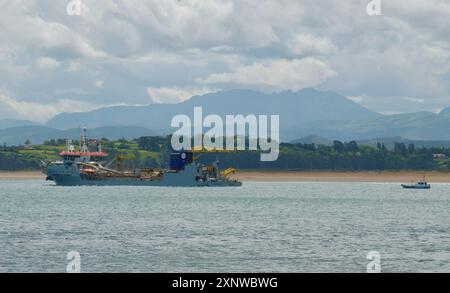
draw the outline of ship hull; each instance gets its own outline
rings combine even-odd
[[[225,179],[215,180],[208,180],[204,181],[200,180],[195,180],[196,175],[195,168],[189,167],[179,172],[166,172],[163,177],[159,179],[148,179],[132,177],[98,177],[80,174],[75,166],[68,166],[60,164],[49,166],[46,172],[48,179],[54,181],[59,186],[157,186],[180,187],[224,187],[228,186],[233,187],[237,187],[242,185],[242,183],[238,181]]]
[[[402,184],[401,186],[405,189],[430,189],[431,187],[430,185],[424,186],[408,185]]]
[[[61,186],[157,186],[180,187],[227,187],[225,186],[235,187],[242,186],[242,183],[237,181],[205,181],[207,182],[192,181],[192,180],[184,182],[178,180],[171,182],[164,180],[153,181],[149,180],[131,179],[119,179],[115,178],[98,180],[89,180],[80,178],[72,177],[66,177],[54,176],[52,179],[56,185]]]

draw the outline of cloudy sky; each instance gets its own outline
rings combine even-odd
[[[368,16],[365,9],[370,0],[245,0],[82,0],[83,7],[81,16],[67,14],[66,7],[70,0],[0,0],[0,119],[9,118],[45,121],[60,112],[89,110],[105,106],[122,104],[139,105],[154,103],[175,103],[196,94],[235,88],[245,88],[268,92],[299,90],[306,87],[336,91],[371,109],[385,113],[394,113],[426,110],[437,111],[450,105],[450,0],[382,0],[382,16]]]

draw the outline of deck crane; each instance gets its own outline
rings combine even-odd
[[[196,160],[203,154],[214,153],[233,153],[237,151],[234,149],[232,150],[211,148],[199,147],[195,147],[191,150],[193,154],[199,154],[198,156],[193,159]],[[236,173],[238,171],[234,168],[229,168],[219,173],[222,177],[227,177]],[[215,167],[211,166],[210,167],[206,167],[211,169]]]

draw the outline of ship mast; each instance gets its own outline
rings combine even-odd
[[[82,130],[80,140],[80,152],[83,153],[88,153],[89,151],[87,141],[87,129],[85,126]]]

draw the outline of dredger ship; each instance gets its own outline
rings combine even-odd
[[[84,185],[97,186],[119,185],[128,186],[162,186],[185,187],[196,187],[209,186],[213,187],[238,186],[242,186],[241,182],[230,178],[229,176],[237,171],[231,168],[221,172],[219,168],[219,160],[213,162],[212,166],[206,166],[194,159],[194,150],[175,152],[171,154],[170,169],[137,169],[129,171],[116,170],[108,167],[111,164],[103,165],[101,161],[110,155],[102,151],[101,145],[97,143],[97,149],[94,153],[89,150],[86,129],[84,129],[80,139],[80,145],[78,150],[68,141],[65,151],[60,152],[61,160],[45,163],[43,172],[47,175],[47,180],[53,181],[60,186],[80,186]]]

